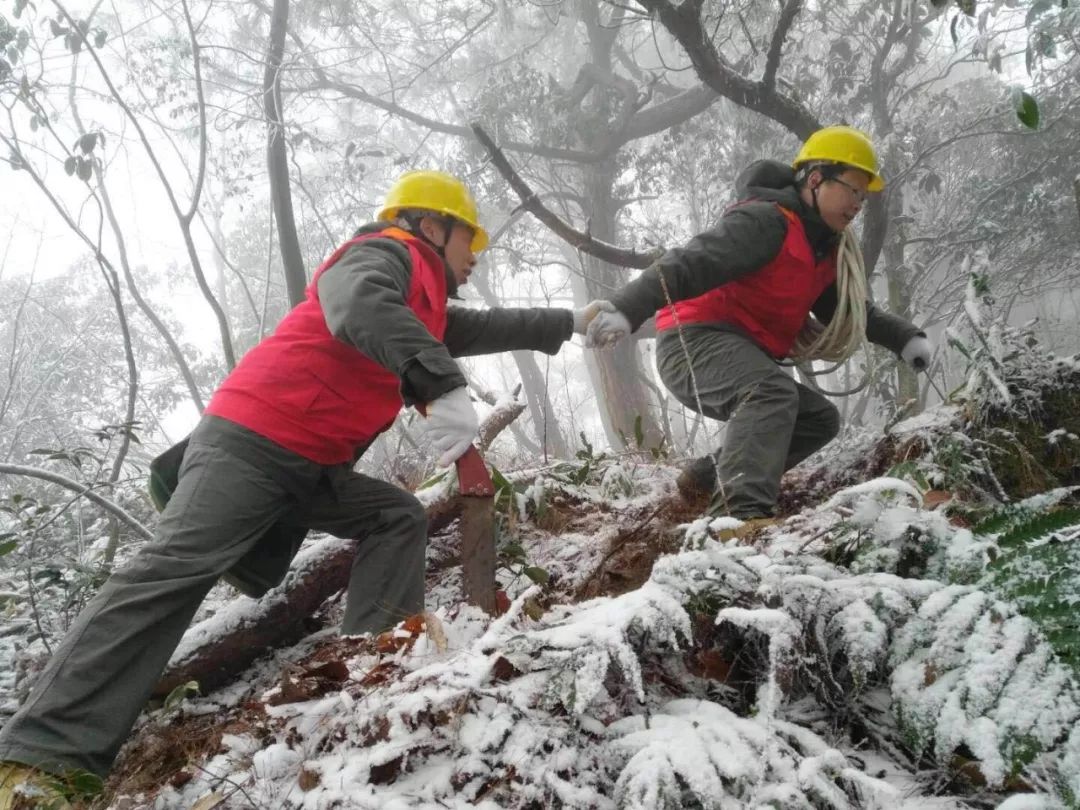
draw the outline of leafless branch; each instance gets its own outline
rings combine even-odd
[[[557,235],[576,249],[594,256],[613,265],[640,269],[649,266],[656,258],[655,252],[643,253],[622,249],[596,239],[590,235],[576,230],[544,205],[536,194],[512,167],[501,150],[478,123],[473,123],[471,128],[477,139],[487,150],[495,167],[523,201],[520,206],[531,213]]]
[[[121,507],[96,493],[89,487],[74,480],[53,472],[33,467],[0,463],[0,473],[29,477],[53,483],[80,494],[118,518],[147,540],[153,539],[153,533]]]
[[[686,52],[699,78],[714,91],[741,106],[764,115],[780,124],[803,140],[821,126],[814,114],[803,104],[762,81],[754,82],[741,75],[724,61],[704,29],[700,14],[700,3],[686,1],[677,6],[665,0],[638,0],[640,4],[652,13],[680,44]],[[795,13],[798,9],[785,9],[777,28],[778,34],[785,23],[784,13]]]
[[[765,67],[761,81],[762,86],[767,90],[772,91],[775,87],[775,80],[782,53],[783,43],[801,8],[801,0],[787,0],[783,7],[771,40]]]

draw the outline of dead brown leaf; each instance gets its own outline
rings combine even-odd
[[[320,784],[321,778],[318,772],[309,769],[305,767],[301,769],[298,778],[298,784],[301,789],[306,792],[312,790]]]
[[[939,506],[952,500],[953,493],[942,490],[930,490],[923,494],[923,504],[926,509],[933,510]]]

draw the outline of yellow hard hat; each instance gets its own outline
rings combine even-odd
[[[877,157],[869,136],[860,129],[839,125],[824,128],[816,131],[804,142],[791,166],[797,169],[803,164],[821,161],[844,164],[867,172],[871,177],[868,190],[874,192],[881,191],[886,184],[879,173]]]
[[[478,253],[486,247],[489,241],[488,234],[479,223],[476,202],[466,186],[458,179],[443,172],[428,170],[416,170],[402,175],[391,187],[377,216],[378,221],[393,221],[402,210],[417,209],[448,215],[474,229],[474,234],[471,245],[472,253]]]

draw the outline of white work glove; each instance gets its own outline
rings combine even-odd
[[[928,338],[920,335],[916,335],[908,340],[901,352],[901,359],[917,372],[924,371],[928,368],[933,348]]]
[[[587,327],[600,311],[607,312],[616,312],[615,306],[606,300],[594,300],[584,307],[572,310],[573,318],[573,332],[580,335],[586,335]]]
[[[431,402],[427,406],[427,420],[425,433],[435,450],[441,454],[437,463],[441,466],[448,466],[463,455],[477,436],[479,428],[479,421],[476,412],[465,387],[458,387]]]
[[[605,348],[612,347],[631,333],[631,325],[627,317],[616,309],[609,311],[601,311],[590,321],[586,334],[585,346],[589,348]]]

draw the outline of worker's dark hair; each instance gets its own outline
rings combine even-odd
[[[851,167],[846,164],[842,163],[827,161],[816,161],[801,165],[796,171],[796,185],[801,188],[806,185],[808,179],[811,173],[818,171],[822,176],[826,180],[834,179],[846,170]]]

